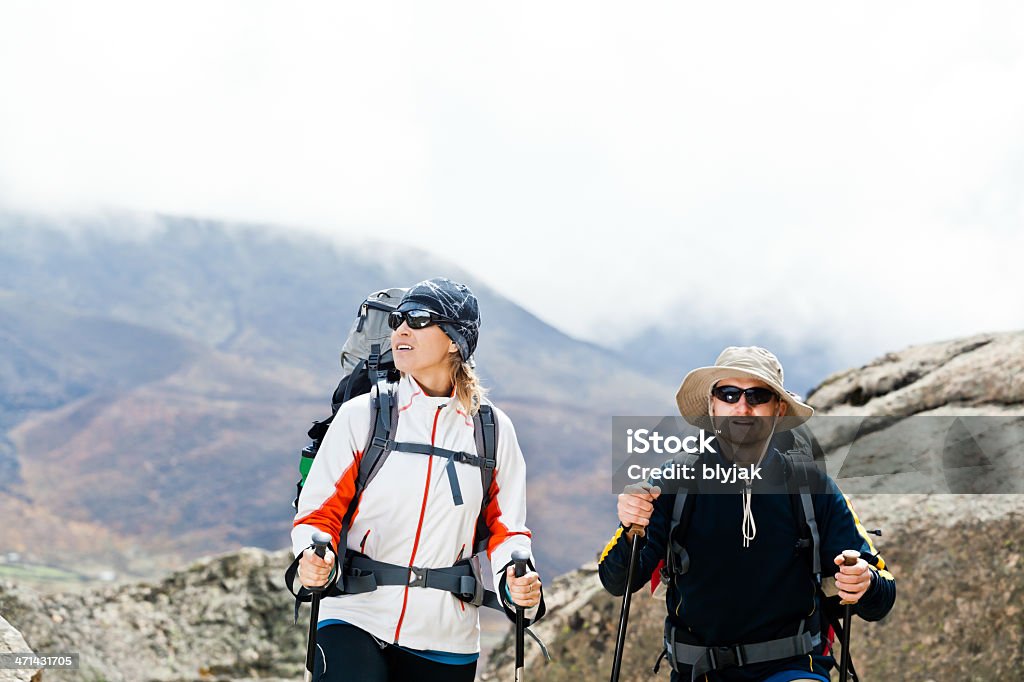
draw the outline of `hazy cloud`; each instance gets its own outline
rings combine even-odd
[[[449,257],[566,331],[608,344],[651,319],[731,330],[761,325],[791,340],[823,339],[850,360],[915,342],[990,330],[1024,327],[1024,280],[1018,272],[1024,237],[1024,9],[1016,2],[934,3],[838,6],[815,3],[456,3],[290,4],[245,1],[162,4],[122,2],[4,3],[0,16],[0,201],[29,208],[111,206],[277,222],[331,234],[395,238]]]

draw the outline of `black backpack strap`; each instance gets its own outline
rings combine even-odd
[[[388,377],[388,373],[386,369],[382,369],[381,362],[383,355],[380,344],[372,344],[370,354],[366,361],[367,372],[371,382],[379,385],[382,382],[387,382]]]
[[[386,378],[377,381],[377,393],[371,400],[371,428],[360,464],[356,490],[360,494],[379,471],[386,459],[394,442],[392,437],[396,430],[398,421],[397,392],[397,385],[388,383]]]
[[[397,565],[374,560],[356,552],[351,558],[346,568],[346,584],[353,588],[347,593],[361,593],[372,592],[381,586],[396,585],[440,590],[452,593],[458,599],[473,606],[489,608],[505,614],[507,608],[496,593],[485,588],[479,556],[473,556],[459,561],[449,567],[437,568]],[[547,648],[541,639],[527,627],[525,631],[539,645],[546,660],[550,662],[551,658]],[[544,604],[542,600],[536,621],[544,614]]]
[[[820,546],[820,538],[814,510],[813,500],[809,488],[803,487],[800,491],[799,497],[804,514],[804,521],[809,529],[811,537],[811,544],[812,570],[817,584],[821,585],[822,570],[819,550]]]
[[[666,654],[673,669],[677,671],[685,665],[691,668],[691,680],[700,679],[712,671],[721,671],[753,664],[763,663],[811,654],[821,643],[820,634],[806,631],[806,621],[801,623],[796,634],[772,640],[729,646],[705,646],[684,630],[666,620],[665,631]]]
[[[795,455],[790,451],[780,454],[783,461],[791,502],[801,538],[798,547],[809,552],[811,569],[817,585],[820,587],[822,579],[822,569],[819,549],[821,545],[820,535],[815,513],[813,495],[820,490],[821,472],[815,463],[803,456]]]
[[[387,446],[391,441],[390,437],[397,425],[398,415],[396,393],[396,385],[378,381],[378,394],[371,399],[371,426],[367,442],[360,460],[353,496],[343,517],[339,537],[338,546],[342,553],[348,554],[347,537],[362,494],[368,484],[376,475],[386,460],[389,453]],[[345,571],[340,571],[338,582],[343,583]],[[345,584],[340,584],[340,590],[345,593]]]
[[[482,404],[474,416],[474,435],[476,442],[477,455],[483,457],[485,465],[480,467],[481,482],[483,494],[475,535],[473,553],[478,554],[486,550],[490,533],[486,518],[486,511],[490,501],[490,492],[496,467],[496,451],[498,435],[498,428],[491,405]]]
[[[352,389],[356,382],[355,377],[358,377],[367,367],[367,360],[360,360],[349,376],[341,380],[345,382],[345,387],[341,401],[332,401],[332,410],[336,413],[340,405],[350,400],[352,396]],[[337,390],[334,397],[337,398]]]
[[[782,459],[789,492],[790,503],[797,526],[799,538],[796,547],[797,553],[806,553],[809,560],[808,566],[812,574],[821,608],[815,610],[805,621],[804,628],[817,638],[823,637],[824,625],[827,621],[822,611],[825,605],[822,590],[822,570],[820,553],[821,541],[814,505],[814,491],[820,491],[821,471],[809,457],[810,453],[802,450],[798,441],[795,450],[779,453]]]
[[[449,567],[437,568],[397,565],[375,560],[360,554],[356,554],[351,557],[346,568],[346,584],[349,588],[347,593],[354,594],[370,592],[381,586],[394,585],[430,588],[450,592],[462,601],[474,605],[504,611],[497,594],[485,588],[479,559],[475,557],[464,559]]]
[[[684,545],[686,533],[692,516],[695,503],[695,492],[692,481],[684,481],[675,495],[673,510],[666,547],[665,577],[667,582],[673,578],[677,578],[688,572],[689,566],[689,557]],[[673,464],[695,468],[699,460],[699,455],[688,453],[681,453],[673,460]]]

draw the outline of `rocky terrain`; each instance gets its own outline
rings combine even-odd
[[[176,682],[297,679],[302,663],[304,625],[292,625],[291,599],[280,584],[288,553],[247,550],[202,560],[159,581],[90,587],[72,593],[42,594],[15,582],[0,582],[0,613],[35,651],[80,653],[82,669],[75,673],[43,670],[40,679]],[[898,581],[898,605],[882,623],[855,623],[852,653],[863,679],[978,680],[1021,679],[1024,668],[1024,496],[999,494],[893,494],[851,495],[852,501],[866,525],[885,529],[877,544]],[[809,399],[825,414],[861,411],[883,416],[890,409],[904,416],[930,413],[997,414],[1009,418],[1024,416],[1024,389],[1019,380],[1024,334],[996,334],[908,349],[827,379]],[[593,563],[547,583],[549,615],[535,630],[549,644],[554,662],[544,665],[535,646],[527,646],[527,668],[531,680],[605,680],[610,669],[620,602],[601,589]],[[644,590],[635,595],[622,680],[645,680],[660,648],[664,605]],[[495,646],[479,676],[484,680],[512,679],[512,641],[507,638]],[[7,650],[23,646],[12,631],[0,629]],[[7,679],[28,680],[35,671],[9,671]]]
[[[290,560],[289,553],[248,549],[236,553],[200,560],[185,570],[177,572],[158,582],[102,586],[73,594],[47,595],[10,583],[0,583],[0,613],[18,629],[35,652],[80,653],[80,671],[43,671],[42,680],[78,680],[114,682],[160,681],[164,682],[299,679],[303,670],[305,626],[308,622],[308,606],[300,613],[299,624],[293,625],[292,599],[283,586],[283,573]]]

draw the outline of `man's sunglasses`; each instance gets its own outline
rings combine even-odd
[[[741,396],[745,396],[747,404],[752,407],[768,403],[773,399],[777,397],[776,393],[769,389],[761,387],[755,387],[743,389],[733,386],[717,386],[710,391],[714,397],[728,404],[737,404],[740,400]]]
[[[422,329],[441,322],[455,322],[450,319],[427,310],[415,309],[406,311],[393,311],[389,313],[388,320],[388,325],[393,330],[397,330],[405,321],[411,329]]]

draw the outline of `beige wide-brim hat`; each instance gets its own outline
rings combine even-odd
[[[692,370],[684,379],[676,395],[677,405],[682,416],[692,425],[705,429],[712,429],[709,413],[709,401],[712,388],[721,380],[732,377],[747,377],[764,382],[788,405],[786,416],[779,420],[775,430],[782,431],[792,429],[809,419],[814,413],[813,408],[799,400],[797,396],[787,391],[783,383],[783,368],[775,355],[763,348],[752,346],[748,347],[727,347],[719,356],[714,366],[704,367]]]

